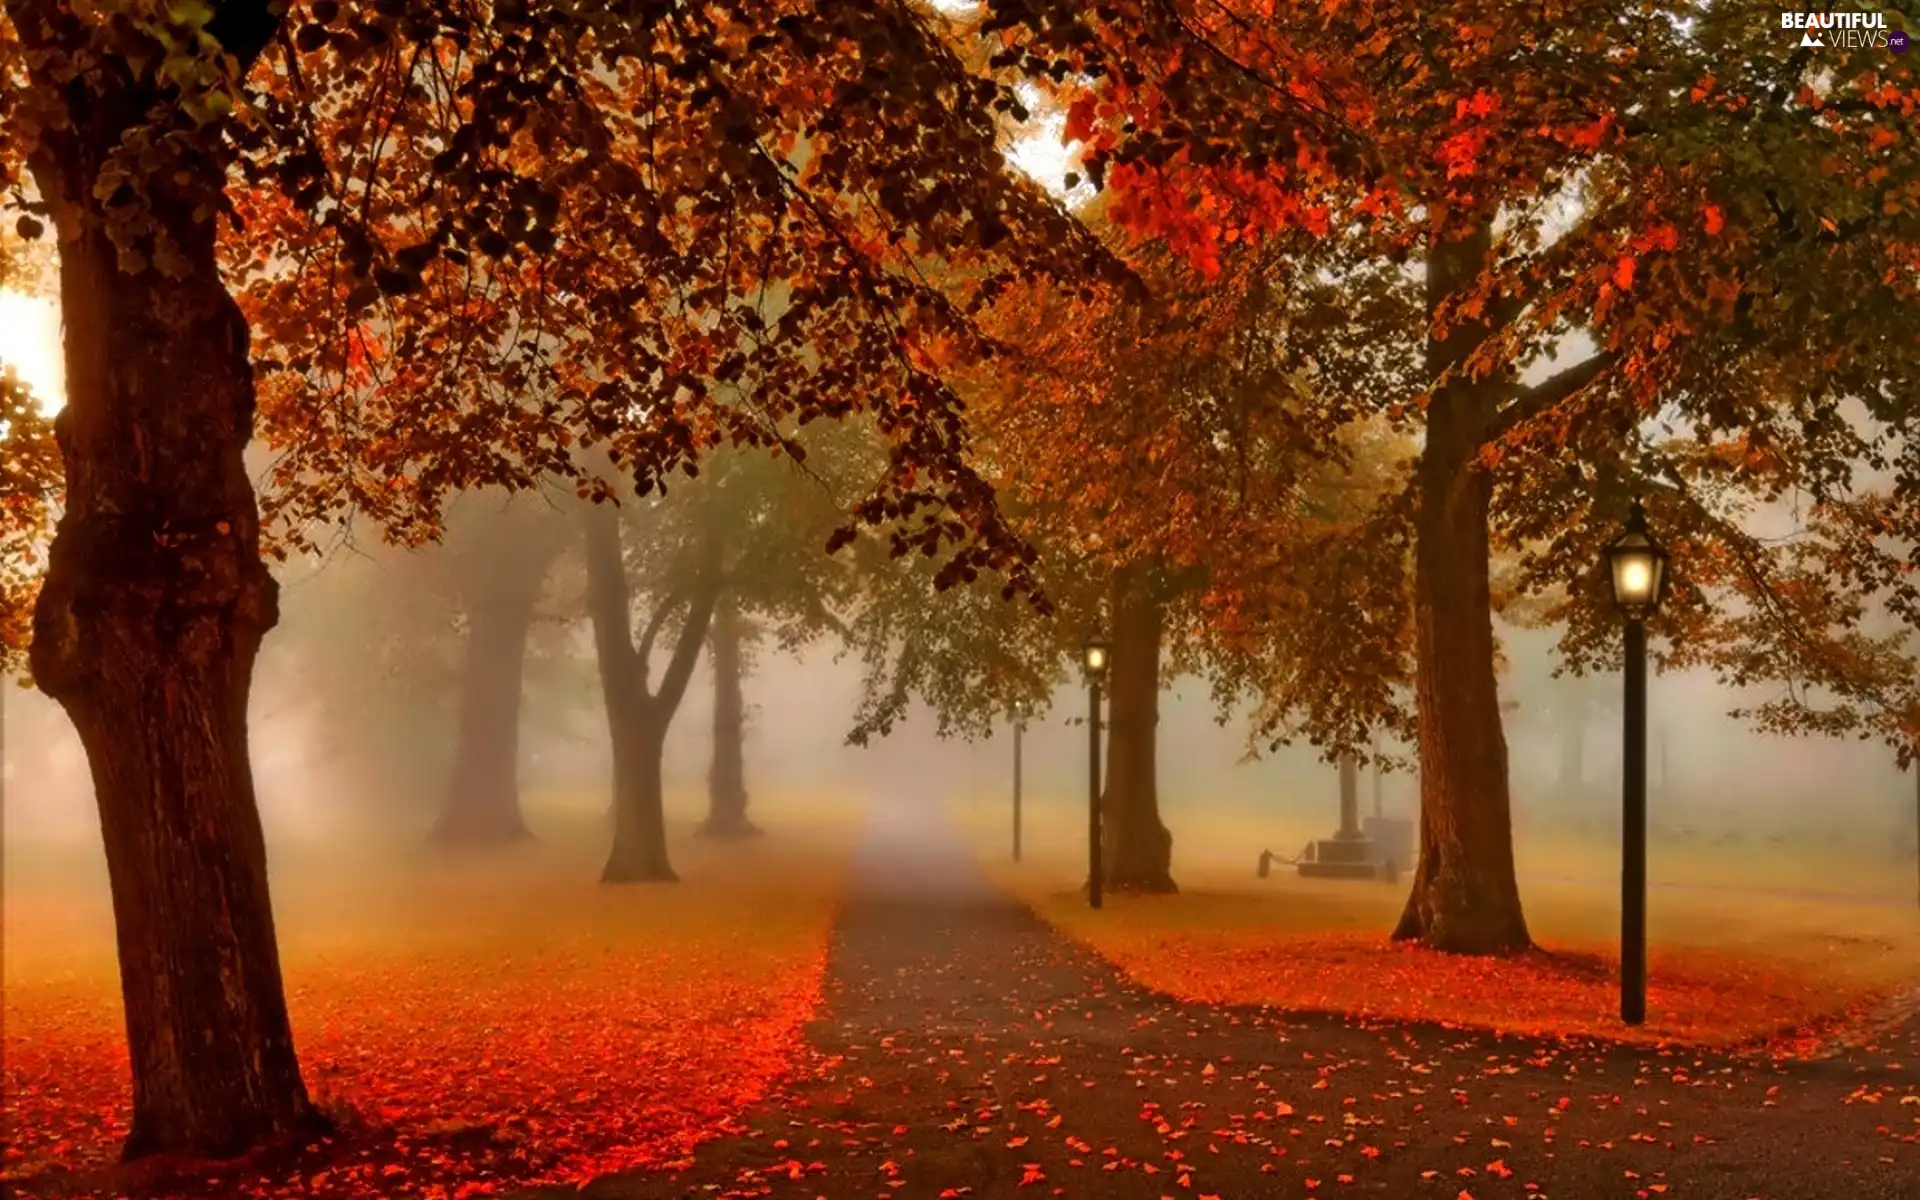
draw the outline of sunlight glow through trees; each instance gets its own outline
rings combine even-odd
[[[61,357],[57,303],[53,299],[33,296],[9,289],[0,289],[0,363],[10,367],[39,399],[44,410],[54,412],[64,403],[64,370]]]

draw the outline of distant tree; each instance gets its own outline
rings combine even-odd
[[[296,698],[312,721],[312,750],[352,793],[351,801],[397,825],[422,829],[441,806],[447,779],[444,749],[448,742],[445,713],[461,679],[457,602],[434,549],[415,551],[379,544],[377,532],[362,529],[312,553],[290,556],[276,571],[282,587],[284,624],[261,658],[260,692]]]
[[[713,681],[712,742],[708,789],[708,813],[696,831],[711,837],[736,838],[759,836],[763,831],[748,817],[749,799],[746,782],[745,749],[746,706],[744,681],[748,671],[752,640],[750,628],[733,595],[724,592],[716,607],[709,638],[709,658]]]
[[[861,480],[873,478],[885,456],[882,439],[858,422],[807,432],[805,468],[779,458],[748,456],[728,461],[724,500],[726,550],[722,567],[724,579],[708,638],[714,691],[713,738],[708,813],[696,832],[715,837],[754,836],[761,831],[749,820],[745,742],[747,710],[745,682],[752,663],[768,644],[789,654],[827,634],[848,635],[838,613],[848,605],[855,578],[846,561],[820,552],[839,526]]]
[[[882,569],[855,622],[870,672],[858,737],[885,730],[915,694],[931,702],[947,727],[979,731],[1017,699],[1075,677],[1084,638],[1098,628],[1114,640],[1103,810],[1106,884],[1121,890],[1171,891],[1171,836],[1159,814],[1158,697],[1173,672],[1212,678],[1223,708],[1274,686],[1309,686],[1329,643],[1302,632],[1293,593],[1312,570],[1316,542],[1353,507],[1343,493],[1367,488],[1373,459],[1392,450],[1310,410],[1337,413],[1357,400],[1314,399],[1317,388],[1335,392],[1352,366],[1316,342],[1318,328],[1365,319],[1403,328],[1413,320],[1391,272],[1331,282],[1295,258],[1312,248],[1311,238],[1227,252],[1214,278],[1161,251],[1143,250],[1131,264],[1153,294],[1148,301],[1118,293],[1092,305],[1042,285],[1003,296],[992,323],[1019,351],[969,389],[985,469],[1020,531],[1041,551],[1036,568],[1056,609],[1051,617],[919,601],[913,574]],[[1385,704],[1352,704],[1347,736],[1362,738]],[[1336,631],[1359,661],[1369,655],[1372,631],[1349,623]]]
[[[585,514],[590,606],[614,751],[615,847],[603,878],[609,882],[674,881],[665,838],[663,766],[665,739],[704,644],[715,640],[715,740],[705,832],[724,836],[744,833],[746,805],[743,745],[745,620],[757,619],[792,647],[837,624],[833,612],[847,568],[821,552],[846,510],[845,471],[863,480],[874,459],[847,429],[809,440],[828,446],[827,452],[804,455],[810,466],[751,450],[720,452],[693,479],[677,483],[664,495],[588,505]],[[670,639],[657,685],[652,679],[653,650],[663,636]],[[636,614],[642,622],[637,640],[632,629]]]
[[[518,643],[525,667],[513,670],[496,650],[493,662],[514,671],[515,680],[501,687],[505,669],[478,672],[486,702],[475,703],[468,664],[476,649],[469,605],[500,607],[499,592],[527,588],[522,560],[529,543],[549,558],[573,548],[574,522],[557,500],[524,492],[513,498],[481,492],[454,502],[444,543],[414,548],[381,544],[377,530],[362,526],[315,552],[292,555],[275,571],[282,585],[284,628],[262,654],[260,691],[299,706],[312,723],[311,752],[349,793],[340,803],[397,826],[429,831],[457,808],[452,784],[462,772],[458,758],[479,759],[502,773],[495,812],[519,813],[519,795],[501,764],[514,761],[496,746],[475,747],[472,713],[514,719],[516,737],[577,736],[587,697],[574,640],[585,610],[578,568],[551,571]],[[489,541],[498,538],[504,545],[490,555]]]
[[[612,748],[614,836],[602,882],[677,881],[669,860],[664,807],[664,753],[666,736],[697,662],[721,591],[721,542],[707,527],[711,519],[699,503],[680,503],[678,487],[673,497],[627,504],[624,512],[610,503],[589,504],[583,513],[589,605]],[[653,670],[656,644],[663,633],[669,635],[665,665],[655,684]],[[633,620],[637,602],[644,619],[636,639]]]
[[[459,500],[440,559],[451,580],[463,623],[464,644],[451,779],[445,805],[432,833],[436,841],[493,844],[530,836],[521,810],[519,782],[522,698],[529,645],[542,586],[565,544],[566,517],[551,499],[536,492],[504,497],[481,492]]]

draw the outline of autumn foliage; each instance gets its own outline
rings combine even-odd
[[[1819,1043],[1818,1032],[1875,1000],[1796,968],[1693,949],[1654,955],[1647,999],[1650,1022],[1627,1028],[1612,1014],[1618,1000],[1618,954],[1603,945],[1539,947],[1508,956],[1463,956],[1382,939],[1367,931],[1337,933],[1151,932],[1114,923],[1099,927],[1076,921],[1071,930],[1138,983],[1185,1000],[1336,1014],[1368,1021],[1409,1021],[1535,1037],[1581,1038],[1718,1048],[1770,1040],[1784,1047]]]
[[[50,427],[37,398],[5,364],[0,364],[0,677],[24,667],[32,606],[59,487],[60,469]],[[12,248],[0,239],[0,288],[27,282]]]
[[[144,1194],[351,1197],[382,1195],[464,1196],[541,1182],[574,1183],[609,1172],[673,1163],[806,1064],[802,1032],[820,1000],[838,868],[830,853],[800,871],[792,863],[769,863],[758,882],[707,878],[670,891],[600,890],[581,864],[510,862],[479,873],[444,866],[409,882],[356,888],[317,882],[296,868],[285,932],[287,991],[296,1035],[315,1100],[341,1127],[315,1148],[218,1166],[163,1161],[137,1175],[97,1172],[115,1159],[128,1125],[127,1049],[106,930],[96,911],[49,907],[30,893],[9,895],[5,1039],[4,1180],[36,1178],[36,1193],[71,1194],[138,1183]]]
[[[113,885],[136,1099],[127,1153],[234,1152],[323,1130],[303,1079],[374,1121],[473,1120],[484,1149],[423,1159],[467,1184],[573,1173],[663,1154],[731,1100],[649,1109],[624,1130],[528,1124],[645,1079],[533,1070],[566,1027],[516,1023],[555,1005],[679,1005],[601,962],[506,971],[469,1018],[497,1031],[426,1069],[406,1052],[438,1011],[390,965],[322,998],[288,966],[306,1077],[290,1033],[247,748],[248,683],[279,592],[262,556],[364,517],[407,543],[437,537],[450,498],[479,487],[649,493],[726,445],[806,456],[810,422],[862,416],[883,448],[833,538],[927,557],[939,591],[983,580],[1038,597],[1040,541],[1094,578],[1075,613],[1116,639],[1106,821],[1147,831],[1136,881],[1171,888],[1171,844],[1152,790],[1160,673],[1230,656],[1215,690],[1259,699],[1258,733],[1352,752],[1381,727],[1416,734],[1422,786],[1419,861],[1397,938],[1496,955],[1530,948],[1515,868],[1495,619],[1526,599],[1574,671],[1610,667],[1616,632],[1595,549],[1629,496],[1640,496],[1675,554],[1665,662],[1779,690],[1751,710],[1767,729],[1878,737],[1907,761],[1920,741],[1913,649],[1920,444],[1913,423],[1920,88],[1900,61],[1829,74],[1733,5],[1675,16],[1622,0],[1440,4],[1001,0],[948,27],[916,3],[660,4],[0,0],[0,207],[23,238],[58,235],[69,364],[62,517],[37,602],[34,672],[75,721],[92,763]],[[1473,1019],[1500,990],[1523,986],[1591,1008],[1580,964],[1520,953],[1483,965],[1346,944],[1273,948],[1341,995],[1348,960]],[[33,553],[55,489],[45,440],[16,390],[0,381],[0,433],[43,457],[0,491],[0,656],[19,649]],[[1124,252],[1004,166],[1005,127],[1036,93],[1057,110]],[[1055,386],[968,403],[961,376],[1006,363],[988,324],[1023,300],[1074,308]],[[1154,949],[1212,981],[1271,975],[1259,944]],[[109,1046],[112,1011],[77,995],[55,1005],[77,1045]],[[722,588],[714,565],[681,631],[676,698]],[[626,584],[601,589],[622,659],[647,664]],[[1006,654],[981,671],[994,698],[1041,691],[1042,673]],[[1698,1004],[1712,1012],[1768,989],[1709,971]],[[641,1072],[667,1045],[612,1032],[606,1056]],[[685,993],[710,1014],[736,998],[698,969]],[[1753,522],[1791,497],[1793,535],[1762,539]],[[256,433],[276,455],[262,495],[244,457]],[[428,955],[437,985],[492,973]],[[761,1079],[760,1060],[700,1059],[691,1066]],[[404,1183],[419,1155],[394,1151],[377,1176]],[[672,878],[663,857],[607,879]],[[1357,446],[1387,459],[1354,488]],[[1329,475],[1360,498],[1323,504]]]

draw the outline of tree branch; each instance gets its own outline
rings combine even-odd
[[[631,634],[631,600],[626,578],[618,509],[613,503],[591,503],[582,514],[586,543],[587,591],[597,655],[610,708],[626,701],[637,667],[644,674],[644,662],[636,664]],[[644,677],[639,680],[641,697],[645,695]]]
[[[1485,442],[1490,443],[1499,440],[1526,422],[1572,397],[1597,379],[1618,360],[1612,351],[1602,351],[1530,387],[1523,389],[1495,415],[1485,434]]]
[[[705,644],[711,621],[721,590],[717,580],[708,577],[698,588],[690,600],[687,615],[654,700],[667,714],[675,711],[682,697]]]
[[[650,672],[651,656],[656,639],[667,618],[687,596],[684,585],[675,585],[656,607],[642,636],[632,652],[636,658],[643,689],[647,687],[646,677]]]

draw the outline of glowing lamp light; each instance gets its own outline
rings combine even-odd
[[[1648,534],[1643,506],[1636,498],[1631,506],[1624,532],[1607,546],[1605,553],[1608,560],[1615,604],[1629,620],[1643,620],[1657,612],[1664,598],[1668,580],[1668,553]]]
[[[1095,681],[1103,679],[1110,665],[1111,646],[1096,634],[1085,643],[1083,662],[1088,678]]]

